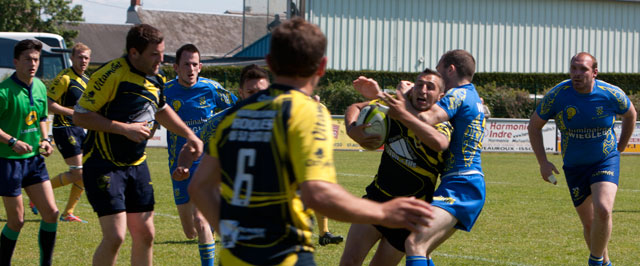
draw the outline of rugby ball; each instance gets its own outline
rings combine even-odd
[[[387,115],[388,108],[389,107],[373,103],[375,104],[370,104],[361,109],[360,113],[356,121],[356,126],[366,124],[370,124],[370,126],[364,129],[365,133],[373,135],[381,135],[381,140],[379,144],[376,144],[376,147],[365,147],[365,148],[374,150],[382,146],[387,136],[387,130],[388,124],[386,119]]]

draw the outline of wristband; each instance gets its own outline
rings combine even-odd
[[[52,143],[52,139],[49,137],[42,139],[41,142],[44,141],[46,141],[50,143],[51,144]]]
[[[11,137],[8,141],[7,145],[10,147],[12,147],[17,141],[17,139],[13,137]]]

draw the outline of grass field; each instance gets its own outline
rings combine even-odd
[[[487,183],[487,199],[483,212],[471,233],[458,232],[437,250],[433,257],[437,265],[585,265],[588,254],[582,235],[580,223],[571,203],[564,179],[560,174],[557,187],[544,182],[539,177],[537,165],[533,154],[511,154],[483,153],[483,166]],[[172,190],[167,168],[167,154],[165,149],[149,148],[149,164],[154,182],[156,203],[154,261],[155,265],[200,265],[195,240],[189,240],[184,237],[173,201]],[[640,260],[640,186],[638,156],[623,156],[620,185],[613,214],[614,226],[609,250],[614,265],[637,265]],[[76,215],[88,220],[89,224],[69,223],[59,223],[54,260],[54,265],[89,265],[95,248],[101,239],[100,229],[96,215],[92,211],[85,196],[76,209]],[[360,196],[376,171],[381,153],[377,152],[356,152],[340,151],[335,153],[339,182],[351,192]],[[38,260],[37,233],[40,218],[27,210],[26,223],[21,233],[13,258],[14,265],[36,265]],[[337,265],[345,244],[318,247],[316,258],[318,265]],[[67,168],[57,151],[46,161],[50,174],[55,175]],[[128,265],[130,256],[130,236],[120,251],[118,265]],[[58,207],[62,210],[67,201],[69,186],[55,190]],[[330,226],[331,231],[346,236],[349,224],[331,221]],[[562,165],[560,155],[551,155],[550,159],[559,167]],[[0,215],[5,216],[3,210]]]

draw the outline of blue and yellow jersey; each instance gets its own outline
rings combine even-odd
[[[222,87],[218,82],[205,78],[199,77],[197,82],[194,86],[187,88],[179,84],[177,78],[166,83],[164,93],[166,101],[176,112],[179,116],[196,135],[199,135],[205,123],[217,113],[225,109],[234,105],[237,101],[237,97]],[[186,139],[179,136],[172,132],[167,131],[167,139],[169,158],[169,167],[171,173],[177,166],[177,158],[182,146],[186,143]],[[195,164],[199,163],[199,159],[196,163]]]
[[[387,122],[388,133],[384,143],[384,151],[381,157],[380,163],[377,174],[374,181],[367,189],[367,194],[377,193],[390,198],[404,196],[413,196],[431,201],[438,177],[444,167],[444,162],[447,157],[448,151],[438,152],[431,149],[418,138],[413,131],[409,129],[399,121],[388,117]],[[450,140],[453,129],[448,122],[435,125],[436,129]],[[378,102],[381,100],[376,100],[372,102]]]
[[[19,154],[15,152],[8,145],[0,144],[0,158],[15,159],[23,159],[32,157],[38,155],[38,148],[41,135],[40,126],[40,122],[46,120],[48,109],[46,97],[46,87],[40,79],[34,77],[31,85],[27,85],[18,79],[15,73],[0,83],[0,129],[9,135],[32,146],[34,150],[25,154]]]
[[[164,78],[159,75],[150,76],[134,68],[125,56],[108,62],[93,73],[85,91],[75,107],[75,112],[95,112],[111,120],[127,123],[138,122],[147,122],[151,127],[155,122],[155,112],[165,107],[163,92]],[[128,166],[141,164],[146,158],[145,150],[146,140],[140,143],[133,142],[123,135],[93,130],[89,130],[84,143],[84,162],[105,161],[117,166]]]
[[[219,159],[221,164],[221,195],[220,228],[224,250],[220,259],[222,264],[237,265],[287,265],[285,258],[298,252],[314,250],[311,242],[312,230],[312,210],[304,207],[300,197],[299,187],[303,182],[313,180],[336,183],[336,176],[333,159],[333,139],[331,118],[326,108],[295,88],[274,83],[269,89],[257,93],[230,109],[218,127],[213,141],[210,140],[208,154]]]
[[[483,106],[479,96],[473,84],[467,84],[462,86],[450,89],[437,104],[446,112],[454,129],[449,148],[450,154],[445,165],[443,176],[450,174],[461,175],[477,173],[482,174],[481,159],[482,142],[484,135],[485,119],[483,111]]]
[[[617,142],[615,133],[613,129],[616,115],[626,113],[630,106],[630,100],[620,88],[596,79],[593,91],[587,94],[578,93],[572,86],[571,80],[563,81],[547,93],[535,111],[544,120],[555,119],[556,125],[561,133],[561,148],[564,164],[568,166],[596,163],[617,149]]]
[[[53,81],[52,85],[47,92],[48,98],[62,106],[73,109],[86,87],[89,80],[86,74],[79,75],[70,67],[60,72]],[[53,127],[69,127],[73,126],[72,117],[54,114]]]

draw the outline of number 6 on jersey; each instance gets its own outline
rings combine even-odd
[[[250,202],[251,195],[253,183],[253,175],[245,173],[245,169],[249,167],[253,167],[255,165],[256,149],[240,149],[238,155],[237,165],[236,176],[234,183],[234,190],[233,197],[231,201],[231,205],[242,206],[248,206]],[[242,189],[246,182],[246,188],[244,189],[245,195],[241,197]]]

